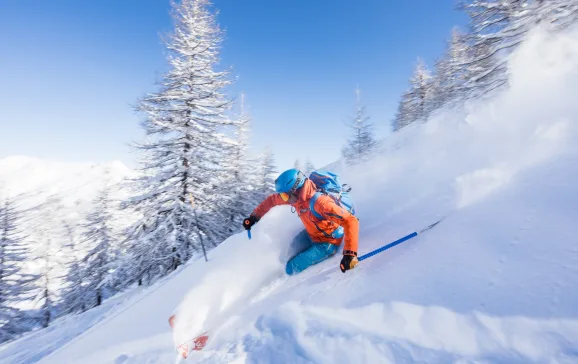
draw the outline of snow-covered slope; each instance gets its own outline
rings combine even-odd
[[[10,363],[169,363],[177,361],[174,342],[210,329],[211,339],[204,351],[193,353],[190,362],[213,363],[403,363],[578,362],[578,199],[578,148],[575,141],[578,136],[578,32],[552,37],[536,31],[510,62],[512,88],[493,99],[471,105],[467,109],[439,114],[426,124],[411,126],[391,138],[380,156],[368,164],[343,171],[343,179],[353,186],[360,219],[360,253],[367,252],[446,216],[441,224],[412,240],[363,262],[354,270],[343,275],[338,269],[338,256],[291,278],[283,277],[284,263],[290,253],[288,243],[301,227],[288,208],[277,207],[255,226],[252,241],[240,233],[209,253],[209,262],[193,261],[153,287],[116,298],[95,311],[63,320],[49,329],[35,333],[0,348],[0,361]],[[173,335],[166,320],[178,306],[181,319]]]

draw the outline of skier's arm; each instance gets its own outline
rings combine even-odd
[[[321,207],[322,215],[327,219],[343,227],[345,235],[344,254],[357,255],[358,246],[359,222],[357,218],[346,210],[339,206],[332,200],[329,198],[324,201]]]
[[[254,216],[259,220],[272,208],[279,205],[286,205],[290,203],[285,201],[277,194],[273,194],[269,196],[255,208],[251,215]]]

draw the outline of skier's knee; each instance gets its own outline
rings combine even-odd
[[[300,271],[295,265],[293,261],[294,260],[289,260],[286,265],[285,271],[287,275],[293,275],[299,273]]]

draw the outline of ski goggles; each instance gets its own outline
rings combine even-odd
[[[279,195],[283,201],[288,202],[291,198],[293,195],[288,194],[290,193],[283,192],[281,193],[279,193]]]

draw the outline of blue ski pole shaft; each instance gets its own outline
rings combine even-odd
[[[435,223],[430,225],[424,229],[418,232],[414,232],[403,237],[395,241],[381,247],[368,253],[358,257],[358,261],[362,261],[373,256],[391,248],[404,242],[432,228],[441,222],[443,218]]]
[[[251,229],[247,230],[248,236],[249,241],[251,238],[251,230],[249,230]]]
[[[362,261],[375,255],[389,249],[410,239],[418,235],[417,231],[412,233],[404,237],[386,245],[381,247],[366,254],[358,258],[358,261]]]

